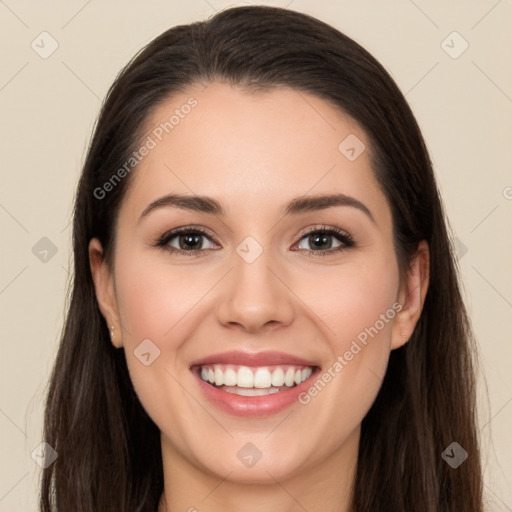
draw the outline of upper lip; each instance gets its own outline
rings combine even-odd
[[[300,366],[306,366],[311,367],[316,366],[314,362],[289,354],[283,352],[273,351],[262,351],[254,353],[239,351],[229,351],[210,355],[192,362],[190,366],[198,366],[218,363],[219,364],[228,364],[248,366],[267,366],[285,364]]]

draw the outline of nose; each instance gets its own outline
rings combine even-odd
[[[293,299],[294,295],[287,285],[284,273],[272,258],[264,251],[256,260],[249,263],[237,254],[233,255],[234,267],[227,277],[223,290],[218,299],[217,312],[218,321],[226,327],[237,328],[251,333],[255,333],[264,329],[274,329],[288,325],[293,321],[294,313]]]

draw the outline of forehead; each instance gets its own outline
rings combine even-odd
[[[212,196],[219,199],[231,211],[273,209],[299,195],[340,192],[373,204],[374,209],[386,209],[386,204],[371,170],[368,140],[364,132],[352,118],[318,97],[288,88],[276,88],[263,92],[244,91],[225,83],[214,82],[206,86],[192,86],[185,92],[176,94],[157,107],[147,121],[144,140],[151,149],[142,157],[135,170],[125,200],[140,213],[149,202],[171,192]]]

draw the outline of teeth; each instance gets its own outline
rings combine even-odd
[[[214,369],[215,385],[218,386],[222,385],[224,380],[223,377],[223,373],[218,367]]]
[[[237,374],[234,370],[233,368],[227,368],[224,372],[224,385],[229,386],[236,386],[237,382]]]
[[[301,381],[305,381],[306,380],[311,376],[312,372],[312,368],[308,367],[309,368],[304,368],[301,373]]]
[[[269,370],[265,368],[259,368],[254,375],[253,387],[258,388],[269,388],[272,383],[272,376]]]
[[[284,372],[281,368],[277,368],[272,374],[272,386],[283,386],[285,382],[285,377]]]
[[[285,375],[285,385],[290,387],[293,386],[295,377],[295,372],[294,368],[288,368],[288,369]]]
[[[252,371],[247,367],[242,366],[238,369],[237,376],[237,386],[245,388],[252,388],[253,386],[254,379]]]
[[[308,379],[312,375],[313,367],[280,366],[256,367],[240,366],[217,364],[203,366],[200,373],[202,380],[228,391],[246,396],[256,396],[278,392],[280,387],[293,387]]]
[[[260,396],[277,393],[278,393],[280,389],[272,387],[267,389],[257,389],[253,388],[249,389],[245,388],[241,388],[234,386],[236,387],[223,387],[222,389],[230,393],[235,394],[242,396]]]

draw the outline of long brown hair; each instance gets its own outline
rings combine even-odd
[[[286,86],[318,96],[353,117],[364,129],[372,148],[372,169],[389,203],[392,213],[395,250],[401,271],[405,270],[420,240],[426,240],[430,248],[430,282],[422,314],[408,344],[391,352],[388,368],[377,398],[362,423],[353,505],[355,512],[483,512],[481,466],[476,424],[476,347],[462,297],[443,208],[427,149],[416,121],[402,93],[384,68],[361,46],[331,26],[305,14],[274,7],[249,6],[226,9],[206,21],[171,28],[149,43],[118,75],[103,104],[87,154],[76,195],[73,226],[74,272],[67,316],[49,386],[45,413],[44,438],[59,454],[55,462],[43,471],[40,502],[41,512],[155,512],[164,487],[159,430],[146,413],[132,387],[123,351],[114,349],[97,304],[88,259],[88,242],[98,236],[109,260],[113,251],[115,218],[131,177],[123,179],[101,200],[93,191],[108,181],[139,145],[148,116],[162,102],[192,84],[223,80],[248,90]],[[440,455],[454,441],[469,454],[467,460],[454,470]]]

